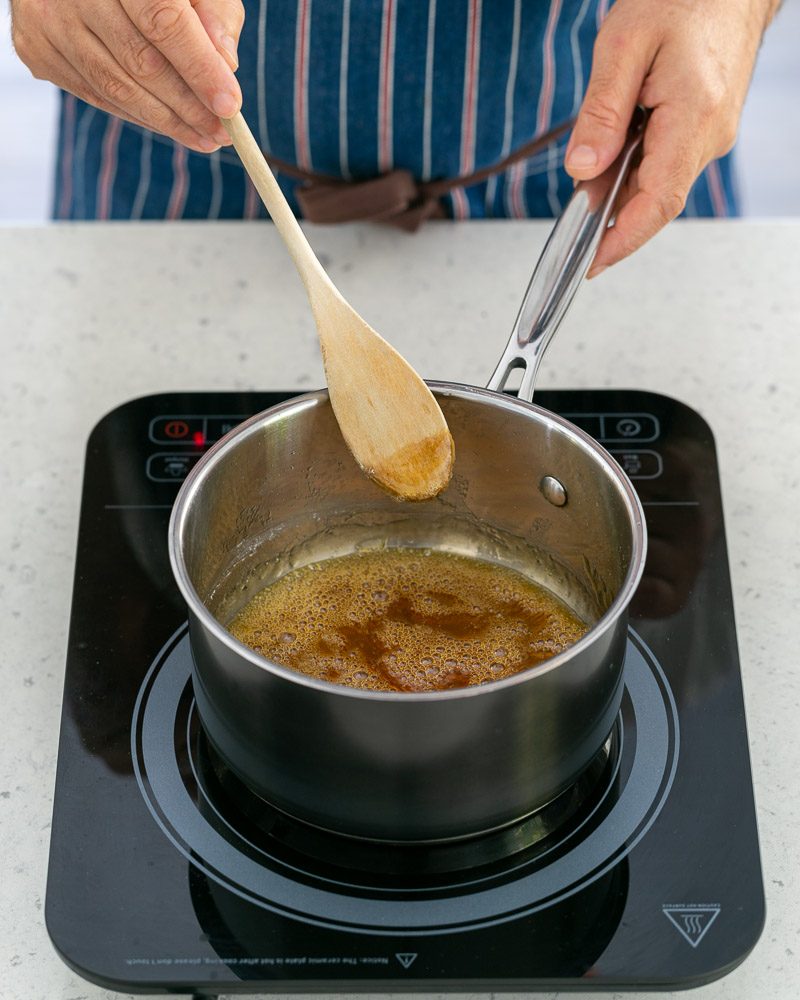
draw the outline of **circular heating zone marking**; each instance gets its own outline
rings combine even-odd
[[[625,662],[623,706],[619,720],[622,767],[618,767],[593,820],[532,860],[514,855],[502,871],[483,878],[471,871],[451,874],[442,885],[396,890],[377,881],[355,886],[308,869],[296,869],[264,850],[259,851],[235,831],[213,822],[208,808],[201,808],[194,785],[190,741],[175,737],[186,730],[186,705],[191,696],[191,657],[187,625],[183,624],[163,647],[148,671],[138,695],[132,722],[132,756],[137,782],[154,819],[179,852],[210,879],[253,904],[306,923],[369,934],[402,935],[449,933],[502,923],[548,907],[575,894],[606,874],[636,846],[655,820],[671,789],[679,753],[679,729],[675,701],[661,666],[637,634],[630,629]]]

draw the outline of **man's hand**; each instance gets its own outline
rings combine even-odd
[[[12,0],[12,38],[18,55],[37,79],[46,79],[103,110],[166,135],[198,151],[209,152],[230,141],[218,117],[232,117],[241,107],[241,92],[233,71],[238,67],[236,51],[245,13],[239,0]]]
[[[632,173],[620,197],[615,224],[605,235],[587,276],[591,277],[635,251],[682,211],[691,186],[709,162],[731,150],[762,35],[778,4],[778,0],[617,0],[598,34],[587,91],[568,146],[565,167],[574,180],[594,178],[611,164],[621,149],[637,102],[652,110],[644,138],[643,159]]]

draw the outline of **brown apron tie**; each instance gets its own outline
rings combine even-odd
[[[303,170],[294,165],[270,156],[266,158],[274,169],[302,182],[295,192],[304,218],[311,222],[326,224],[355,221],[374,221],[387,223],[414,232],[427,218],[444,218],[444,211],[439,198],[456,188],[469,187],[506,170],[513,165],[534,155],[556,140],[572,127],[573,120],[569,120],[519,147],[503,160],[468,175],[427,182],[417,182],[409,170],[397,169],[378,177],[360,181],[348,181]]]

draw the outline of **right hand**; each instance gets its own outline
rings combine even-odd
[[[231,142],[219,119],[231,117],[241,108],[242,96],[234,71],[238,65],[236,50],[244,18],[242,0],[50,0],[11,0],[13,42],[18,55],[36,78],[48,80],[102,110],[172,138],[196,151],[209,152]]]

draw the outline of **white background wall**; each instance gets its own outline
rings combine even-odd
[[[756,69],[741,126],[738,148],[743,213],[752,216],[800,215],[800,0],[786,0],[766,37]],[[10,42],[7,14],[0,21],[0,151],[0,222],[38,222],[48,218],[50,202],[50,173],[53,154],[56,104],[53,87],[34,79],[14,55]]]

